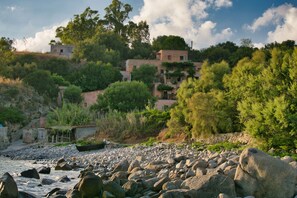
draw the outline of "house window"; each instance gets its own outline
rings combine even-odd
[[[60,49],[60,53],[63,53],[63,49]]]
[[[184,56],[180,56],[180,61],[183,61],[184,60]]]
[[[162,75],[164,72],[164,70],[162,68],[160,72]]]
[[[171,60],[172,58],[172,56],[170,55],[168,55],[168,60]]]
[[[136,69],[136,65],[134,65],[133,68],[133,70]]]

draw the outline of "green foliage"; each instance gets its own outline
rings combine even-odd
[[[74,15],[74,19],[73,19],[69,22],[68,23],[66,27],[58,27],[56,31],[56,37],[60,38],[63,43],[68,44],[75,44],[80,41],[83,41],[84,39],[91,38],[94,34],[99,22],[99,16],[98,11],[92,10],[88,6],[82,14],[78,15]]]
[[[23,113],[18,109],[14,107],[0,107],[0,123],[4,124],[7,123],[22,123],[25,119],[25,117]]]
[[[106,134],[112,137],[122,139],[122,138],[139,137],[143,138],[144,137],[155,135],[159,132],[166,127],[166,123],[169,118],[169,113],[165,111],[160,111],[156,109],[148,108],[142,111],[134,111],[127,113],[120,112],[113,110],[108,111],[107,113],[100,117],[97,121],[98,132]]]
[[[193,62],[162,62],[162,66],[163,66],[169,69],[170,68],[193,68],[194,66]]]
[[[47,127],[56,126],[75,126],[91,124],[91,123],[93,119],[93,115],[89,110],[84,108],[77,104],[66,103],[65,102],[61,108],[54,109],[53,111],[52,111],[48,113],[47,118],[47,124],[46,122]]]
[[[65,59],[57,58],[52,58],[47,60],[41,61],[40,62],[39,69],[50,71],[53,75],[54,73],[64,77],[68,75],[71,70],[69,61]]]
[[[172,91],[173,89],[173,87],[165,84],[159,84],[157,88],[158,91]]]
[[[121,111],[122,112],[128,112],[135,109],[139,110],[144,109],[147,104],[153,99],[146,85],[142,82],[134,81],[130,81],[132,82],[117,82],[113,83],[107,88],[105,90],[103,94],[98,96],[97,103],[97,104],[93,106],[93,109],[95,109],[99,111],[108,111],[108,109]]]
[[[39,94],[47,96],[51,98],[53,98],[57,97],[58,91],[58,89],[54,81],[51,77],[50,73],[47,71],[42,70],[38,70],[28,75],[24,78],[24,82],[29,85],[33,87]]]
[[[69,86],[70,84],[69,82],[65,80],[62,76],[59,75],[54,73],[54,74],[51,75],[51,77],[56,85],[61,86]]]
[[[114,82],[118,81],[122,79],[122,75],[121,75],[119,70],[113,67],[109,64],[104,64],[99,62],[97,63],[92,63],[92,62],[87,64],[82,68],[77,71],[72,73],[69,78],[68,80],[73,84],[77,86],[80,86],[81,88],[84,92],[89,91],[100,90],[104,89],[110,84]]]
[[[171,35],[167,36],[168,35],[164,35],[162,36],[158,36],[157,38],[153,39],[152,45],[153,49],[157,51],[162,50],[185,50],[189,49],[189,46],[188,46],[183,38],[178,36]]]
[[[12,45],[14,41],[8,38],[2,37],[0,39],[0,70],[1,68],[1,67],[6,66],[14,59],[14,56],[12,52],[13,51],[15,50]]]
[[[132,80],[137,81],[141,81],[145,84],[151,89],[152,89],[154,84],[153,84],[156,78],[157,68],[155,66],[151,65],[141,65],[140,67],[133,70],[131,74],[131,76]]]
[[[81,97],[82,92],[81,88],[74,85],[70,85],[72,86],[67,87],[64,92],[64,99],[66,102],[80,104],[82,101],[82,95]]]
[[[149,137],[147,141],[142,143],[142,145],[150,147],[156,144],[157,143],[158,143],[157,139],[154,137]]]
[[[97,131],[104,134],[108,135],[113,138],[120,139],[132,137],[139,137],[145,135],[144,132],[145,124],[146,120],[141,114],[133,112],[127,113],[122,113],[117,111],[113,111],[111,110],[97,120],[97,127],[98,127]]]
[[[210,145],[207,146],[207,150],[211,151],[218,152],[229,150],[237,150],[241,149],[242,145],[239,143],[225,142],[221,142],[216,144]]]

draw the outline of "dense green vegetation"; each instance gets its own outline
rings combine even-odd
[[[138,68],[136,68],[132,71],[131,76],[132,80],[137,81],[141,81],[146,84],[148,88],[152,89],[154,84],[153,83],[155,82],[156,78],[157,70],[156,66],[152,65],[142,65]]]
[[[63,103],[62,107],[54,110],[48,113],[47,118],[47,127],[56,126],[71,126],[86,125],[92,123],[94,119],[94,115],[88,109],[84,108],[83,109],[80,105],[68,103]]]
[[[205,62],[202,67],[200,79],[189,79],[183,82],[177,94],[178,103],[171,111],[171,118],[168,123],[169,132],[172,136],[175,133],[185,133],[192,138],[198,138],[202,136],[208,136],[213,134],[240,131],[246,131],[263,142],[264,148],[296,149],[297,145],[295,140],[297,136],[296,120],[297,116],[296,111],[297,104],[296,99],[297,86],[295,81],[297,68],[297,47],[285,51],[276,48],[271,49],[269,55],[265,49],[255,51],[250,59],[247,57],[240,60],[235,67],[231,70],[228,63],[224,62],[211,64]]]
[[[145,106],[152,102],[153,98],[146,85],[142,82],[134,81],[129,82],[116,82],[112,84],[107,88],[105,90],[103,94],[98,96],[97,103],[91,109],[96,110],[102,112],[106,112],[109,110],[117,110],[121,112],[128,112],[134,110],[141,110],[145,108]]]

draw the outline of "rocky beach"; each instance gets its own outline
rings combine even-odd
[[[206,197],[223,198],[244,197],[291,198],[296,195],[296,170],[297,164],[291,157],[278,158],[272,157],[261,151],[253,148],[246,149],[242,151],[229,151],[213,152],[205,150],[199,151],[186,144],[180,145],[174,144],[161,143],[151,146],[136,145],[131,147],[119,147],[109,146],[100,150],[84,152],[79,152],[74,145],[61,146],[43,145],[39,144],[26,147],[18,150],[2,151],[0,155],[14,159],[9,163],[24,164],[23,168],[19,168],[3,175],[1,182],[5,188],[1,188],[0,197],[14,197],[14,195],[34,197],[109,197],[160,197],[164,198],[175,197]],[[12,181],[16,182],[15,192],[11,191]],[[12,175],[13,180],[8,176]]]

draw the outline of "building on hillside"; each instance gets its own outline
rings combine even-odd
[[[69,45],[65,45],[57,44],[53,44],[55,45],[51,45],[51,48],[50,53],[56,56],[62,57],[65,58],[71,58],[73,53],[74,47],[75,46]]]
[[[199,72],[203,63],[197,62],[191,62],[188,58],[188,51],[184,50],[160,50],[156,55],[156,60],[132,59],[128,59],[126,62],[126,71],[130,76],[130,77],[126,79],[131,79],[131,72],[135,69],[140,67],[140,66],[145,64],[152,65],[156,66],[157,70],[157,79],[154,84],[153,95],[160,99],[171,99],[169,100],[175,99],[177,90],[180,86],[181,82],[190,76],[192,77],[199,78]]]
[[[86,92],[82,93],[83,101],[84,108],[85,107],[89,107],[97,102],[98,95],[102,94],[103,92],[103,90],[98,90],[94,91]]]

